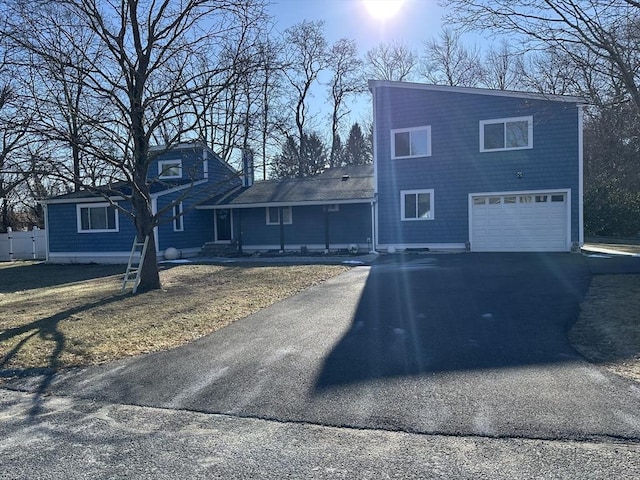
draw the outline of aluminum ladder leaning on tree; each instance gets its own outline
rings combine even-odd
[[[129,283],[133,283],[132,293],[136,293],[140,280],[140,276],[149,240],[149,236],[146,236],[143,242],[139,242],[137,235],[134,240],[126,271],[123,280],[122,291],[124,291]]]

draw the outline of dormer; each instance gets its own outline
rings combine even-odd
[[[196,181],[207,179],[209,171],[209,159],[216,157],[207,147],[200,143],[182,143],[172,147],[167,150],[165,146],[155,146],[150,148],[150,153],[158,156],[150,167],[149,172],[149,181],[174,182]]]

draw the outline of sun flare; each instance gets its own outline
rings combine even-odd
[[[363,0],[363,2],[370,15],[375,18],[381,20],[391,18],[399,11],[405,0]]]

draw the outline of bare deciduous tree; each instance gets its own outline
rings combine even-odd
[[[370,50],[366,54],[366,74],[369,78],[378,80],[401,81],[411,81],[417,62],[417,57],[414,51],[406,45],[398,41],[394,41],[387,43],[382,43]]]
[[[361,75],[362,61],[358,56],[357,47],[355,41],[346,39],[340,39],[330,48],[328,65],[332,75],[329,83],[331,107],[331,145],[329,157],[329,164],[330,168],[337,166],[337,158],[340,146],[339,131],[341,121],[351,112],[346,107],[346,102],[352,97],[366,90],[366,84]]]
[[[593,59],[599,59],[591,67],[612,73],[623,83],[628,98],[640,108],[640,39],[637,33],[640,22],[640,2],[629,0],[622,1],[596,0],[587,1],[575,0],[452,0],[447,3],[451,8],[446,20],[468,29],[476,29],[511,36],[515,41],[518,37],[528,50],[542,50],[553,49],[564,54],[579,64],[585,57],[585,51]]]
[[[493,46],[485,53],[482,64],[482,81],[483,85],[489,88],[501,90],[518,90],[522,85],[521,81],[524,70],[523,61],[523,55],[515,51],[508,42],[502,40],[497,47]]]
[[[431,83],[444,85],[473,87],[478,85],[482,80],[483,75],[479,52],[476,47],[469,48],[462,44],[460,34],[445,28],[438,37],[424,42],[424,54],[421,65],[421,74]]]
[[[32,1],[6,0],[0,5],[7,18],[5,33],[22,53],[23,61],[73,72],[70,76],[82,90],[82,97],[93,99],[105,107],[99,112],[89,111],[79,104],[78,119],[90,126],[77,138],[69,138],[81,152],[111,166],[130,188],[116,192],[126,197],[139,237],[149,236],[150,244],[144,261],[139,291],[160,288],[153,229],[162,219],[162,212],[153,211],[148,175],[149,167],[161,151],[150,149],[151,140],[161,132],[167,149],[194,132],[200,112],[189,110],[192,99],[200,95],[209,75],[220,71],[218,61],[222,59],[221,47],[229,44],[230,38],[243,45],[249,31],[261,23],[263,0],[186,0],[182,2],[124,0],[116,4],[89,0]],[[68,57],[50,49],[50,39],[56,36],[64,40],[75,64],[69,65]],[[211,70],[197,69],[194,60],[207,54]],[[88,45],[79,31],[86,32],[92,40]],[[61,22],[60,18],[71,18],[74,22]]]
[[[327,66],[327,44],[324,34],[324,23],[320,21],[314,22],[304,21],[288,29],[285,33],[286,57],[285,75],[289,84],[292,88],[292,105],[299,144],[299,176],[304,176],[305,166],[301,163],[304,161],[305,143],[306,139],[304,135],[309,113],[308,102],[312,86],[316,83],[320,72]]]

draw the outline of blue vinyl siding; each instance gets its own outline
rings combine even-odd
[[[344,244],[355,243],[366,245],[371,236],[371,208],[369,204],[341,204],[338,212],[329,212],[329,238],[330,244]],[[285,246],[290,245],[325,245],[325,214],[321,205],[315,206],[292,206],[292,213],[293,223],[284,225]],[[267,225],[265,207],[255,208],[241,209],[241,221],[237,222],[239,209],[234,211],[234,220],[237,228],[241,224],[243,245],[271,245],[279,247],[280,243],[280,225]]]
[[[204,178],[203,161],[203,153],[202,148],[183,148],[169,151],[162,154],[150,165],[148,178],[153,179],[157,178],[159,173],[158,161],[175,160],[181,160],[182,166],[182,178],[187,180],[191,179],[195,180]]]
[[[50,204],[48,208],[49,252],[96,252],[129,251],[135,234],[135,230],[132,220],[128,215],[118,212],[119,218],[119,232],[78,233],[77,226],[77,204]]]
[[[171,246],[179,249],[200,248],[204,243],[214,240],[214,227],[212,211],[191,209],[192,206],[220,195],[241,183],[239,175],[209,151],[207,152],[208,179],[204,184],[192,186],[182,201],[184,210],[183,231],[175,233],[171,219],[172,208],[163,216],[167,219],[158,226],[158,250],[162,251]],[[119,232],[77,233],[77,203],[48,204],[49,252],[129,252],[135,235],[135,228],[131,217],[119,211]],[[164,153],[149,167],[149,179],[156,177],[158,172],[157,160],[163,160],[182,159],[183,180],[203,180],[203,147],[182,148]],[[180,190],[157,197],[157,207],[159,211],[185,194],[185,190]],[[97,196],[92,202],[100,203],[104,200]],[[121,203],[126,208],[127,204]]]
[[[194,248],[198,248],[208,241],[213,241],[213,221],[211,211],[192,209],[194,199],[197,198],[196,192],[192,192],[189,198],[183,199],[183,231],[174,231],[174,226],[172,218],[172,208],[168,210],[164,216],[165,220],[158,226],[158,250],[163,251],[170,246],[179,249]],[[176,192],[176,193],[158,198],[157,205],[159,211],[177,199],[182,192]]]
[[[378,87],[376,99],[377,175],[379,243],[464,243],[469,239],[468,214],[468,193],[558,189],[571,189],[571,239],[576,242],[579,236],[578,213],[578,109],[574,103],[402,88]],[[481,120],[524,116],[533,115],[533,149],[480,153],[479,124]],[[390,133],[392,129],[407,128],[430,124],[432,136],[431,157],[391,160]],[[435,220],[428,222],[400,222],[400,190],[434,189]],[[519,179],[516,172],[524,173]]]

